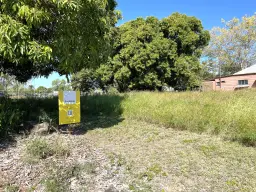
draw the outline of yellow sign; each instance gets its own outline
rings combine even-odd
[[[64,125],[69,124],[80,123],[80,117],[81,119],[80,110],[80,92],[78,91],[59,91],[59,101],[58,99],[59,105],[59,125]]]

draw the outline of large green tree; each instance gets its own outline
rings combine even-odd
[[[16,76],[17,79],[24,82],[34,76],[49,75],[52,71],[56,71],[62,74],[68,74],[73,73],[87,67],[91,67],[103,61],[108,55],[111,42],[111,37],[110,30],[118,20],[119,13],[115,11],[116,4],[115,0],[23,0],[0,0],[0,72]]]
[[[210,37],[208,31],[204,30],[200,20],[194,17],[189,17],[183,14],[175,13],[170,16],[161,20],[154,17],[149,17],[145,19],[141,18],[126,23],[117,28],[115,32],[115,39],[114,50],[111,58],[107,64],[103,64],[98,70],[100,81],[104,84],[116,84],[120,91],[133,90],[151,90],[160,89],[166,85],[181,89],[198,86],[200,83],[200,74],[201,66],[199,60],[203,49],[208,43]]]
[[[214,27],[210,32],[211,36],[211,40],[209,45],[204,51],[205,58],[207,58],[206,62],[210,68],[214,67],[215,71],[216,71],[222,75],[229,75],[239,71],[252,65],[256,63],[256,15],[251,16],[245,16],[241,19],[235,18],[229,21],[222,20],[223,27]]]

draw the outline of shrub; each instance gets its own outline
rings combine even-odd
[[[25,128],[20,125],[24,124],[28,121],[33,121],[39,123],[39,116],[44,121],[50,121],[54,124],[57,124],[58,120],[58,98],[37,99],[33,98],[22,99],[18,99],[0,98],[0,138],[4,138],[6,139],[14,133],[18,133]]]
[[[16,131],[22,122],[22,112],[17,106],[13,104],[9,98],[0,98],[0,138],[6,138]]]
[[[119,93],[118,89],[116,87],[110,86],[109,88],[108,86],[107,92],[108,94],[113,95],[118,95]]]

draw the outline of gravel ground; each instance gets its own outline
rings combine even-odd
[[[184,191],[256,191],[256,149],[251,147],[246,147],[234,142],[225,141],[219,137],[182,131],[175,130],[148,123],[131,120],[125,120],[107,128],[103,125],[110,124],[107,119],[101,119],[83,125],[83,130],[81,135],[75,135],[53,134],[40,137],[51,146],[56,148],[56,140],[63,147],[69,150],[68,155],[60,156],[52,155],[37,161],[33,161],[29,160],[26,150],[28,142],[39,138],[38,136],[33,136],[23,139],[18,139],[16,145],[2,150],[0,150],[0,191],[9,188],[6,186],[11,186],[22,191],[52,191],[46,188],[46,181],[52,181],[56,177],[61,185],[65,185],[65,191],[94,191],[98,192],[137,191],[162,191],[160,192]],[[93,130],[87,130],[93,127]]]

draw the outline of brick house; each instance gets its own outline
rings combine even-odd
[[[247,68],[234,74],[229,76],[225,76],[220,78],[216,78],[208,81],[203,82],[202,89],[203,91],[218,90],[223,90],[230,91],[248,88],[256,88],[256,65],[254,65],[252,66]]]

